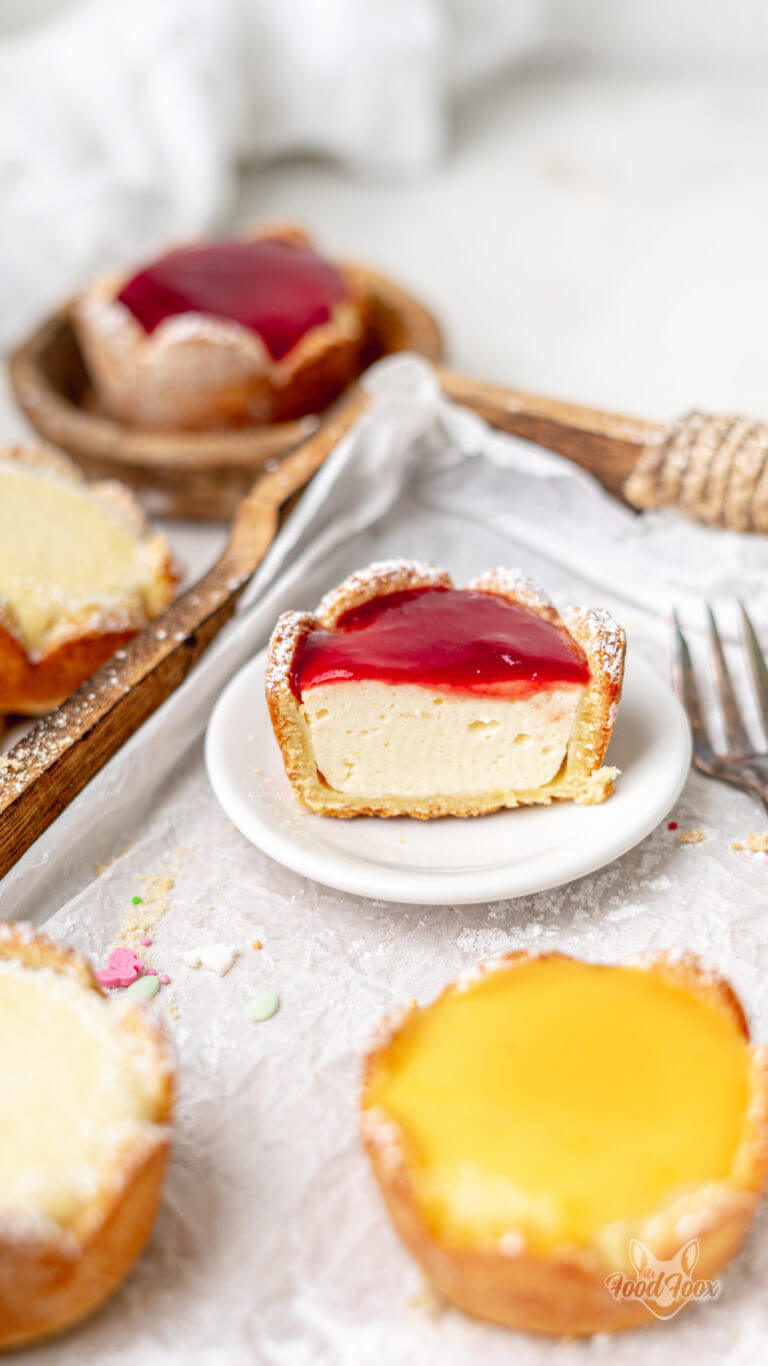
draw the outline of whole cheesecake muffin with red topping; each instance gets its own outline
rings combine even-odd
[[[109,414],[131,425],[169,429],[204,429],[288,420],[324,409],[357,374],[365,329],[365,301],[351,273],[316,254],[303,234],[293,229],[271,228],[247,239],[203,241],[172,250],[126,277],[101,278],[77,300],[72,311],[75,328],[99,400]]]

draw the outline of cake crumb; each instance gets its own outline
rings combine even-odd
[[[162,865],[155,872],[137,876],[142,891],[140,899],[134,897],[122,921],[117,934],[118,941],[132,945],[140,945],[143,938],[152,938],[152,932],[168,910],[171,894],[184,852],[182,847],[175,851],[175,866]]]
[[[595,907],[592,913],[594,917],[599,917],[602,913],[601,909],[599,907]]]
[[[696,829],[682,830],[678,832],[678,841],[683,844],[694,844],[704,841],[705,837],[704,831],[697,827]]]
[[[768,853],[768,830],[761,832],[753,832],[748,834],[744,840],[733,840],[731,843],[731,849],[739,851],[746,849],[758,853]]]
[[[176,1002],[172,1002],[167,1006],[167,1011],[169,1016],[174,1019],[178,1019],[180,1014],[179,1008]]]
[[[251,947],[256,950],[261,950],[263,947],[262,941],[258,939],[254,939],[252,942]]]
[[[407,1301],[408,1308],[415,1311],[425,1313],[428,1318],[435,1320],[441,1317],[448,1307],[447,1302],[436,1289],[427,1283],[422,1290],[413,1294]]]
[[[96,876],[100,876],[127,853],[132,849],[133,844],[129,844],[123,849],[105,862],[98,862],[94,865]]]

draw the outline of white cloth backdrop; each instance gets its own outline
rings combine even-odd
[[[203,772],[200,738],[213,701],[234,669],[264,643],[280,609],[313,606],[324,589],[372,558],[411,554],[446,564],[460,579],[496,563],[521,564],[562,600],[611,606],[629,628],[630,646],[666,674],[668,632],[663,612],[677,602],[694,635],[701,623],[700,591],[715,596],[725,619],[737,589],[768,629],[768,543],[693,526],[667,513],[637,518],[566,461],[489,430],[473,416],[444,404],[424,363],[401,357],[372,371],[373,409],[326,463],[284,528],[239,613],[182,687],[73,804],[2,885],[0,914],[51,920],[49,930],[102,960],[143,877],[171,865],[177,872],[169,910],[154,932],[153,962],[173,978],[153,1008],[176,1007],[171,1024],[182,1061],[176,1150],[157,1231],[135,1274],[102,1314],[57,1345],[29,1353],[28,1366],[152,1366],[161,1359],[170,1366],[420,1366],[428,1360],[458,1366],[481,1359],[491,1366],[576,1366],[597,1351],[619,1364],[754,1366],[768,1344],[768,1221],[764,1215],[726,1280],[721,1301],[654,1328],[583,1348],[510,1335],[425,1307],[418,1274],[386,1222],[354,1132],[360,1046],[379,1015],[410,996],[426,1001],[466,965],[524,943],[607,959],[666,946],[696,950],[729,975],[746,1003],[757,1037],[768,1041],[768,906],[763,856],[732,852],[729,840],[768,823],[753,800],[692,774],[675,814],[681,825],[701,827],[704,843],[684,846],[664,826],[612,866],[562,889],[491,906],[427,908],[391,905],[327,891],[280,868],[247,844],[218,809]],[[210,938],[239,945],[242,955],[225,980],[181,965],[182,951]],[[277,989],[282,1009],[267,1025],[251,1026],[242,1007],[256,988]],[[93,864],[113,861],[96,877]]]
[[[666,74],[712,73],[720,80],[761,71],[768,53],[768,25],[762,0],[742,0],[726,9],[715,0],[650,0],[642,6],[618,6],[611,0],[413,0],[130,0],[3,0],[0,10],[0,298],[0,346],[13,341],[45,310],[100,270],[128,262],[223,223],[232,210],[239,163],[295,153],[330,155],[357,172],[418,177],[450,146],[452,110],[457,102],[482,95],[501,73],[524,80],[525,62],[535,57],[597,62],[618,74],[639,69]],[[517,211],[505,188],[505,212]]]
[[[39,314],[97,271],[134,260],[170,242],[184,240],[214,226],[231,207],[238,159],[307,151],[335,156],[353,167],[413,174],[433,162],[445,141],[451,89],[467,92],[536,41],[542,29],[543,0],[517,0],[514,6],[466,0],[292,0],[68,0],[30,6],[11,0],[0,13],[0,196],[3,220],[0,238],[0,345],[18,336]]]

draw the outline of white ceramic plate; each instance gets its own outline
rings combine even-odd
[[[458,904],[505,899],[561,885],[611,862],[643,839],[668,812],[682,789],[690,765],[691,745],[687,719],[675,695],[641,659],[628,660],[622,700],[607,760],[623,770],[613,795],[602,805],[586,806],[564,803],[506,811],[471,819],[447,818],[429,821],[372,818],[334,819],[314,815],[300,807],[286,778],[264,699],[265,651],[242,668],[219,697],[208,726],[205,755],[210,782],[223,809],[246,838],[278,862],[324,885],[367,897],[420,904]]]

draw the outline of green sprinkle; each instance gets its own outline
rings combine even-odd
[[[251,999],[245,1007],[245,1012],[249,1019],[255,1022],[259,1022],[267,1020],[277,1012],[280,1002],[279,997],[276,993],[266,991],[258,994]]]
[[[143,975],[136,979],[127,989],[126,994],[147,1000],[153,998],[158,992],[160,985],[159,978],[155,975]]]
[[[132,896],[132,905],[138,905],[142,903],[142,898],[139,896]]]

